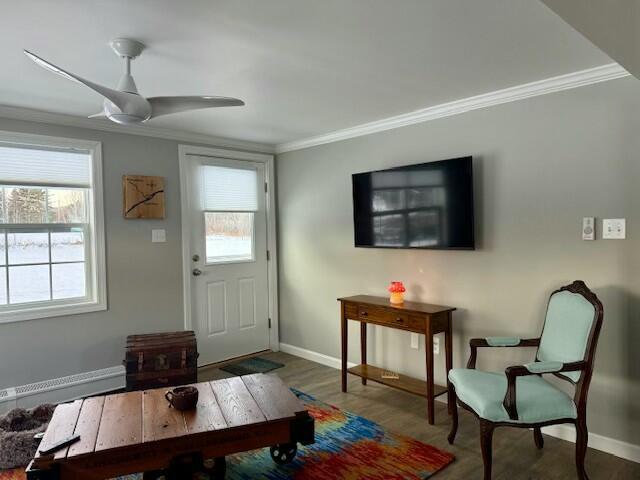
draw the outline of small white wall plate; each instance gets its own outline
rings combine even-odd
[[[602,230],[602,239],[626,239],[626,218],[617,218],[615,219],[603,219]]]

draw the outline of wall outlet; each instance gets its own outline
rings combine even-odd
[[[602,239],[626,239],[626,218],[618,218],[616,219],[603,219],[602,232]]]
[[[433,340],[433,348],[434,352],[432,352],[436,355],[439,355],[440,351],[440,339],[437,337],[436,336]]]
[[[415,333],[411,333],[411,348],[414,349],[419,349],[419,334]]]
[[[582,224],[582,240],[595,240],[595,217],[584,217]]]

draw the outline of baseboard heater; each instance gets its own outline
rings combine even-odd
[[[29,408],[45,403],[60,403],[91,395],[124,388],[125,384],[125,370],[123,366],[116,366],[93,371],[80,373],[72,375],[4,389],[0,390],[0,415],[16,407]]]

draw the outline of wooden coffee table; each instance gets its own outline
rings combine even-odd
[[[200,393],[196,410],[181,412],[169,407],[164,397],[166,388],[93,397],[57,406],[40,446],[41,451],[72,434],[81,434],[79,441],[46,457],[38,452],[26,470],[28,480],[100,480],[138,472],[145,472],[145,478],[153,478],[163,473],[170,478],[190,478],[189,474],[206,467],[205,459],[216,459],[209,469],[216,479],[224,477],[226,455],[271,446],[271,457],[278,463],[286,463],[295,457],[298,442],[306,446],[314,442],[314,422],[302,403],[277,376],[257,374],[195,384]]]

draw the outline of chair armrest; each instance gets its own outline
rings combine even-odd
[[[554,361],[540,361],[536,362],[528,363],[523,365],[530,373],[534,374],[538,374],[551,373],[558,372],[564,368],[564,364],[562,362]]]
[[[471,353],[467,365],[467,369],[475,369],[477,356],[477,348],[482,347],[537,347],[540,342],[540,338],[521,339],[517,337],[487,337],[485,338],[475,338],[470,340]]]
[[[523,365],[507,367],[505,371],[507,379],[507,389],[503,403],[504,407],[512,420],[518,420],[516,397],[516,381],[517,377],[522,376],[536,375],[546,373],[555,373],[584,370],[588,364],[584,361],[580,361],[567,363],[547,361],[548,362],[535,362]]]
[[[521,341],[521,337],[486,337],[485,340],[487,344],[491,347],[511,347],[518,346]]]

